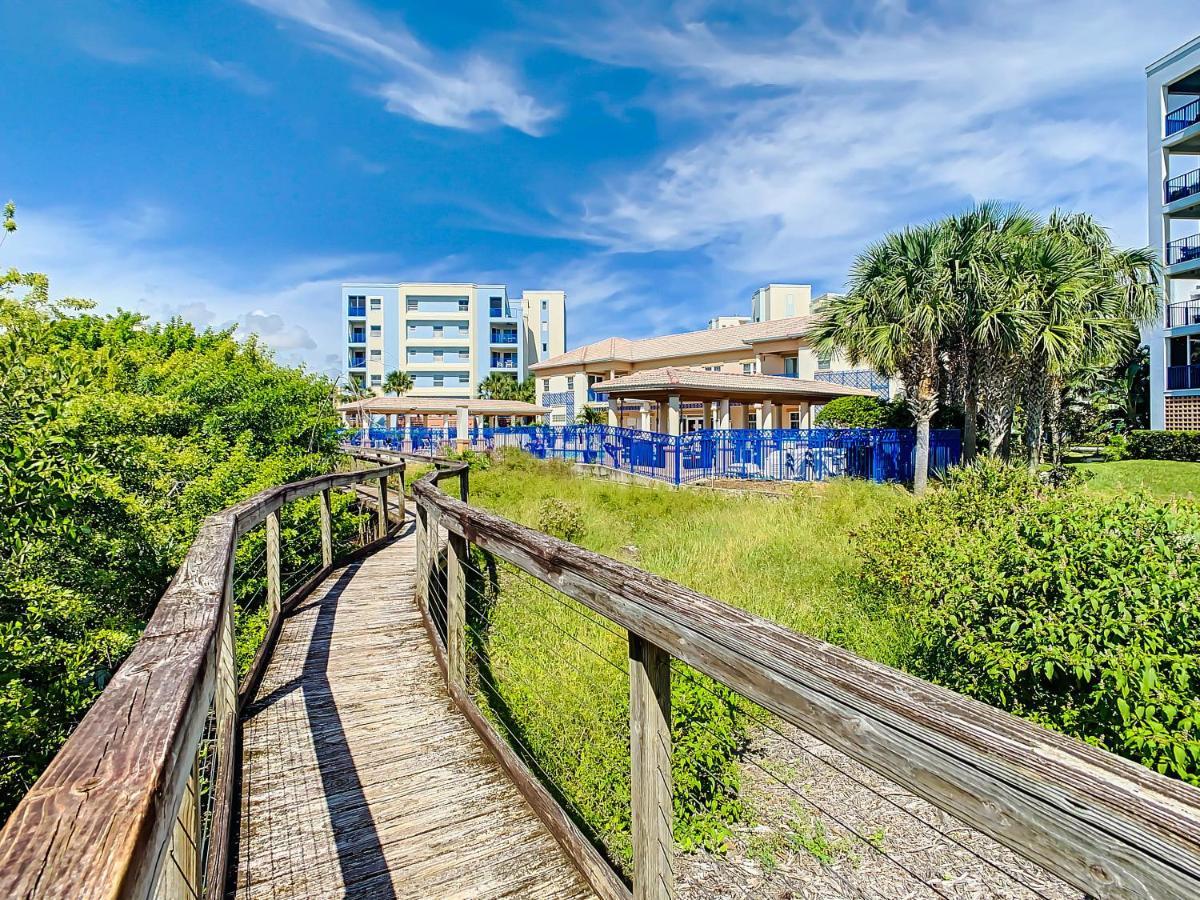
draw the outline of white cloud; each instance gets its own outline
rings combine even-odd
[[[1060,204],[1089,209],[1125,243],[1145,243],[1143,67],[1178,42],[1178,24],[1190,8],[1178,1],[1139,5],[1071,0],[1049,4],[1019,0],[948,8],[943,15],[916,15],[893,3],[882,15],[864,15],[858,29],[834,28],[810,13],[799,13],[789,29],[732,34],[708,23],[703,5],[654,14],[608,9],[605,19],[571,28],[575,50],[607,63],[644,68],[660,76],[643,98],[664,121],[681,124],[678,133],[700,136],[677,145],[640,170],[620,174],[582,196],[581,226],[571,232],[613,251],[638,252],[702,248],[723,267],[768,278],[785,269],[806,278],[840,281],[854,252],[886,229],[988,197],[1016,201],[1043,210]]]
[[[380,80],[373,89],[390,111],[438,126],[461,129],[476,129],[493,120],[531,135],[539,135],[556,113],[523,90],[510,70],[479,54],[460,59],[440,59],[399,23],[386,24],[348,0],[243,0],[271,14],[309,29],[318,39],[318,46],[374,73]]]
[[[170,221],[160,210],[150,215],[136,207],[100,218],[88,218],[72,208],[34,209],[23,207],[18,211],[19,228],[0,250],[0,267],[45,272],[50,278],[53,297],[78,296],[96,301],[101,311],[115,311],[118,307],[144,313],[154,320],[164,320],[177,315],[200,326],[235,327],[240,335],[255,333],[287,364],[303,363],[316,370],[337,374],[341,367],[340,355],[328,353],[341,343],[340,285],[343,280],[381,277],[386,261],[372,256],[318,256],[288,259],[256,273],[244,261],[215,257],[191,249],[161,250],[165,224],[156,230],[146,223]]]
[[[202,62],[204,69],[215,78],[231,84],[243,92],[252,96],[264,96],[272,92],[273,86],[267,81],[253,72],[243,64],[231,61],[222,61],[207,56]]]

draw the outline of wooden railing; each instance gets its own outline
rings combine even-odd
[[[778,625],[641,570],[530,529],[445,494],[436,483],[459,472],[443,468],[414,483],[419,547],[418,597],[451,693],[601,897],[624,898],[630,893],[476,704],[470,693],[465,631],[472,546],[508,564],[628,632],[633,893],[637,898],[672,897],[671,660],[676,659],[934,805],[1092,897],[1200,897],[1200,790],[957,694]]]
[[[403,520],[403,507],[388,504],[388,478],[398,476],[403,485],[403,460],[376,468],[326,475],[268,490],[206,519],[134,650],[0,832],[0,897],[195,898],[223,896],[238,764],[238,710],[253,692],[277,637],[284,614],[345,559],[335,559],[330,491],[372,482],[376,510],[375,539],[349,556],[369,553],[389,532],[389,521]],[[234,651],[233,562],[238,539],[265,523],[268,632],[239,690]],[[280,512],[288,503],[314,494],[320,497],[321,560],[316,572],[288,596],[282,596],[280,565]]]

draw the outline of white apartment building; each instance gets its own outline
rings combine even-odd
[[[517,298],[509,298],[506,286],[469,283],[345,283],[341,287],[345,381],[380,393],[388,372],[404,370],[414,378],[413,397],[468,398],[476,396],[479,382],[497,371],[519,380],[527,376],[529,366],[558,354],[565,350],[565,295],[563,291],[526,290]]]
[[[535,376],[537,404],[550,408],[550,424],[571,424],[586,405],[607,406],[607,396],[593,387],[596,383],[624,375],[667,367],[699,368],[707,371],[748,375],[772,375],[822,382],[849,388],[868,389],[887,400],[898,385],[868,369],[853,368],[839,355],[817,354],[806,337],[813,311],[831,294],[813,298],[810,284],[769,284],[752,293],[750,317],[723,316],[712,319],[706,329],[637,340],[615,337],[606,338],[531,365],[530,372]],[[798,427],[805,418],[796,407],[780,420],[785,427]],[[685,427],[699,427],[703,420],[702,409],[684,411]],[[736,427],[745,427],[750,411],[735,411]]]
[[[1200,36],[1147,67],[1149,235],[1152,247],[1159,253],[1164,275],[1164,309],[1162,319],[1142,335],[1150,348],[1151,374],[1151,427],[1155,429],[1200,430]]]

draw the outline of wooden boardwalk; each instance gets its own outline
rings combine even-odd
[[[402,536],[376,554],[336,570],[288,619],[256,696],[245,710],[240,824],[236,854],[236,891],[243,898],[389,897],[491,897],[580,898],[594,895],[448,696],[413,596],[415,544],[411,516]]]

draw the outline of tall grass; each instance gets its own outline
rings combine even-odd
[[[912,501],[898,488],[849,481],[803,487],[783,498],[625,485],[577,475],[567,466],[507,453],[500,461],[472,473],[472,501],[534,528],[559,518],[564,506],[579,512],[572,537],[579,544],[669,578],[707,594],[876,659],[891,662],[897,630],[882,611],[861,607],[843,588],[857,565],[852,542],[853,530]],[[486,706],[576,818],[618,865],[629,868],[629,754],[627,640],[624,631],[504,563],[492,573],[477,553],[478,589],[469,593],[475,686]],[[684,848],[720,849],[732,823],[748,815],[739,797],[736,757],[747,739],[713,684],[698,689],[689,678],[676,678],[672,687],[676,839]]]

